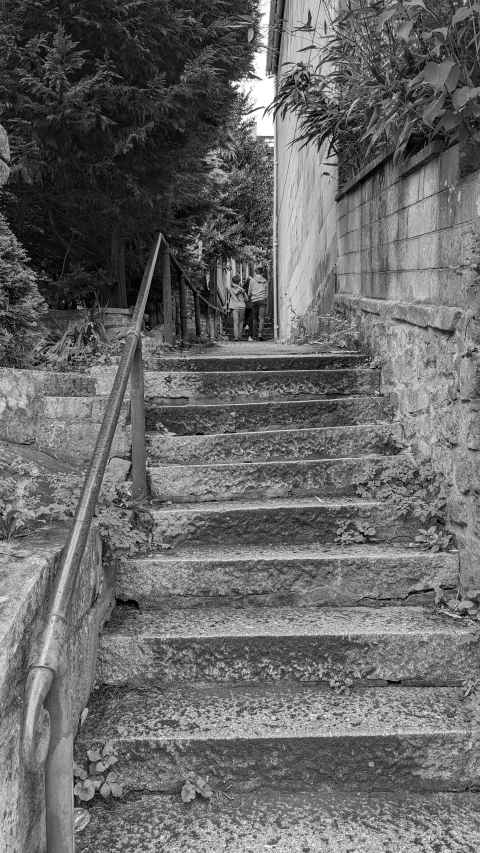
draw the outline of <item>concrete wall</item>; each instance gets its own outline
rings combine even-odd
[[[314,335],[318,329],[318,316],[330,308],[334,291],[336,255],[336,214],[335,195],[337,188],[337,170],[335,165],[324,167],[325,154],[308,145],[302,151],[299,145],[289,145],[295,136],[297,119],[289,114],[284,121],[278,118],[276,131],[278,168],[277,186],[278,234],[278,293],[280,338],[287,340],[305,331]],[[320,43],[326,22],[325,4],[320,0],[287,0],[284,16],[284,24],[279,56],[279,77],[287,70],[281,66],[288,62],[306,61],[310,53],[298,53],[301,49],[313,43]],[[315,32],[294,32],[295,28],[306,24],[310,10]]]
[[[394,396],[406,440],[418,457],[430,459],[438,470],[445,475],[449,490],[449,520],[460,547],[463,584],[468,588],[480,588],[480,243],[480,171],[463,175],[465,162],[458,146],[425,162],[410,162],[401,172],[388,161],[355,186],[339,202],[339,245],[337,310],[356,321],[359,336],[383,365],[383,392]]]

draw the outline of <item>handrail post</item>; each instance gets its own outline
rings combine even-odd
[[[50,720],[50,742],[45,771],[47,853],[74,853],[74,811],[73,788],[73,730],[71,692],[69,688],[67,672],[63,669],[54,679],[46,701],[46,705]]]
[[[131,388],[131,412],[132,434],[132,497],[134,501],[143,501],[147,495],[146,456],[145,421],[144,374],[141,336],[136,349],[132,367],[130,384]]]
[[[180,274],[180,312],[181,332],[182,340],[185,341],[187,337],[188,330],[187,325],[187,301],[186,286],[185,277],[182,271]]]
[[[173,345],[175,336],[174,330],[173,315],[172,286],[170,251],[168,244],[164,243],[162,262],[162,280],[163,302],[164,328],[164,335],[166,344]]]
[[[200,297],[198,291],[195,291],[194,296],[195,327],[196,336],[200,338],[202,333],[201,320],[200,301]]]

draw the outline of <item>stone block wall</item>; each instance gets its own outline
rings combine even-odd
[[[360,339],[383,364],[383,393],[393,395],[406,440],[418,457],[430,459],[447,480],[449,525],[456,535],[461,555],[462,581],[466,588],[480,588],[480,269],[477,241],[480,237],[480,171],[463,176],[462,153],[457,147],[424,162],[406,164],[407,175],[387,161],[339,199],[339,242],[337,311],[355,322]]]
[[[28,667],[35,658],[35,650],[44,625],[45,605],[51,593],[59,556],[65,540],[65,530],[40,534],[11,544],[0,543],[0,582],[2,590],[0,618],[0,850],[4,853],[45,853],[44,822],[44,785],[41,773],[30,773],[25,769],[21,753],[21,742],[25,685]],[[98,632],[113,603],[113,586],[110,578],[104,573],[100,540],[95,530],[90,537],[71,607],[67,657],[70,663],[69,677],[74,704],[73,713],[76,728],[82,710],[87,704],[94,676]]]
[[[0,441],[23,445],[30,445],[40,451],[50,454],[56,459],[83,468],[91,457],[105,409],[105,401],[102,396],[109,394],[117,366],[92,369],[91,374],[0,368]],[[131,445],[129,404],[127,399],[123,407],[112,450],[112,456],[129,458]]]

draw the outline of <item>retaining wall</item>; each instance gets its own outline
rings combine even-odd
[[[480,171],[472,171],[472,152],[463,152],[457,146],[440,155],[432,149],[397,170],[388,159],[343,192],[338,200],[338,291],[335,301],[338,311],[355,322],[360,338],[383,363],[383,392],[394,395],[406,441],[420,457],[431,459],[437,469],[445,475],[449,488],[449,519],[460,546],[463,583],[480,589],[480,256],[476,243],[480,238]]]

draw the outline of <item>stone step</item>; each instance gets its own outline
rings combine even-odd
[[[130,607],[118,607],[101,639],[98,663],[97,683],[144,686],[147,682],[172,684],[191,681],[222,683],[279,681],[324,682],[338,686],[358,682],[365,685],[392,682],[415,684],[461,685],[471,677],[472,661],[476,655],[480,636],[480,630],[467,618],[458,622],[420,607],[353,608],[226,607],[142,613]]]
[[[377,541],[398,544],[413,542],[419,525],[412,521],[393,518],[389,506],[371,501],[344,499],[326,501],[316,498],[285,498],[280,500],[256,501],[233,501],[191,504],[178,504],[157,508],[153,506],[149,510],[152,528],[152,547],[156,549],[180,551],[194,547],[209,548],[242,545],[246,547],[285,544],[334,544],[339,538],[339,526],[345,523],[362,525]]]
[[[133,558],[121,561],[116,574],[116,594],[121,599],[138,603],[141,608],[168,609],[250,602],[259,605],[279,605],[304,606],[313,605],[348,606],[367,604],[371,607],[422,602],[433,603],[436,590],[456,590],[458,585],[459,561],[457,552],[441,553],[395,549],[366,545],[345,549],[326,549],[310,547],[277,546],[270,549],[245,546],[236,550],[225,542],[222,549],[202,554],[195,551],[181,558],[159,554],[143,558]]]
[[[154,405],[151,401],[147,401],[146,412],[147,429],[155,432],[170,433],[183,436],[201,434],[235,433],[253,430],[278,430],[301,427],[306,428],[331,427],[385,421],[391,413],[391,406],[384,397],[361,397],[355,396],[347,398],[324,398],[284,401],[262,401],[219,403],[213,402],[194,405]]]
[[[103,686],[90,698],[88,718],[77,742],[77,760],[86,758],[86,749],[108,740],[118,749],[118,763],[115,768],[130,792],[177,792],[191,772],[206,778],[215,790],[235,792],[261,786],[289,790],[309,788],[313,790],[326,783],[361,790],[397,790],[402,787],[420,790],[464,790],[480,783],[478,697],[464,698],[463,687],[386,687],[356,688],[345,694],[320,685],[282,683],[234,686],[200,685],[170,687],[149,685],[144,690]]]
[[[335,458],[379,453],[390,454],[398,452],[402,442],[402,433],[400,424],[385,423],[319,428],[304,428],[257,432],[241,432],[226,434],[179,436],[157,433],[147,434],[148,456],[151,463],[166,464],[185,464],[231,462],[238,460],[245,462],[270,461],[289,459],[308,459]]]
[[[292,399],[306,397],[330,397],[380,394],[380,370],[360,367],[334,370],[252,371],[212,372],[197,373],[193,372],[175,372],[145,371],[145,394],[148,405],[170,401],[181,400],[186,402],[196,400],[228,400],[237,401],[243,397],[245,401],[253,399],[264,400]]]
[[[283,354],[223,355],[198,355],[178,357],[174,356],[146,356],[145,361],[147,369],[168,372],[232,372],[318,370],[346,369],[367,364],[370,358],[367,354],[355,352],[339,352],[332,353]]]
[[[348,792],[325,786],[314,792],[285,792],[267,788],[237,797],[222,796],[206,801],[200,797],[186,807],[179,795],[151,795],[105,805],[100,802],[89,810],[91,822],[86,831],[77,836],[75,850],[79,853],[103,853],[120,850],[124,853],[152,853],[166,849],[170,853],[284,853],[477,853],[480,834],[480,813],[477,793]]]
[[[240,462],[186,465],[168,465],[152,467],[148,470],[152,497],[161,501],[178,503],[278,498],[315,495],[322,498],[344,496],[356,496],[359,476],[373,476],[386,475],[394,457],[364,455],[360,457],[320,460],[295,460],[248,463]]]

